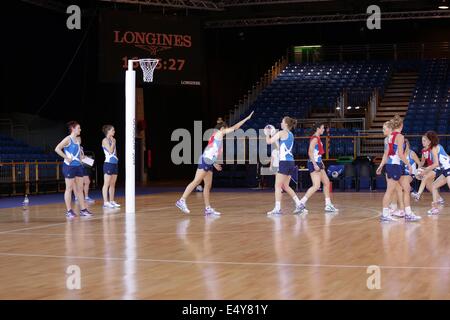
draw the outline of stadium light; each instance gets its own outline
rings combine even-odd
[[[439,6],[438,7],[439,9],[444,10],[449,9],[448,1],[446,0],[442,0]]]

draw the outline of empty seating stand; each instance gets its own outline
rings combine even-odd
[[[8,136],[0,135],[0,162],[18,162],[41,161],[54,161],[58,160],[57,154],[46,154],[42,148],[29,146],[25,143],[21,141],[16,140]]]
[[[440,134],[444,134],[448,133],[450,122],[450,68],[448,59],[435,59],[422,62],[419,77],[412,97],[410,101],[405,119],[404,128],[404,132],[408,134],[422,134],[428,130],[435,130]],[[414,150],[419,150],[421,147],[420,139],[412,139],[411,143]],[[448,149],[450,148],[450,141],[447,139],[441,139],[441,143]]]
[[[360,88],[370,90],[377,88],[382,96],[393,70],[419,70],[419,77],[410,101],[405,119],[404,132],[408,134],[421,134],[428,130],[434,130],[441,134],[446,134],[450,126],[450,69],[448,59],[435,59],[433,60],[338,62],[327,62],[311,64],[289,64],[272,83],[260,95],[249,109],[256,111],[257,115],[245,124],[244,129],[252,128],[261,129],[267,124],[272,124],[278,127],[282,117],[288,115],[299,119],[306,118],[317,108],[333,108],[341,92],[345,89]],[[349,139],[334,139],[330,149],[330,156],[334,158],[344,155],[353,155],[353,142]],[[307,153],[307,140],[298,140],[295,149],[296,156],[304,157]],[[355,133],[344,129],[332,131],[330,135],[351,135]],[[420,138],[411,138],[412,147],[416,150],[420,149]],[[295,131],[296,136],[306,136],[311,133],[300,129]],[[450,139],[445,138],[440,141],[446,148],[450,150]]]

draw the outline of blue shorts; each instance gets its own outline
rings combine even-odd
[[[104,174],[109,175],[117,175],[118,173],[118,164],[109,163],[105,162],[103,166],[103,170]]]
[[[442,174],[442,170],[439,166],[438,168],[433,169],[433,172],[435,172],[435,178],[437,178]]]
[[[441,169],[441,171],[444,176],[445,177],[446,177],[450,176],[450,168],[446,169]]]
[[[296,169],[295,165],[295,161],[279,161],[279,168],[278,173],[289,176],[295,175],[295,171]]]
[[[402,165],[398,164],[386,164],[386,171],[387,177],[388,179],[392,179],[396,181],[398,181],[403,174],[404,172],[404,168]]]
[[[214,168],[213,163],[208,163],[211,161],[205,161],[203,155],[199,158],[198,169],[201,169],[207,172],[209,171],[213,171]]]
[[[308,160],[307,165],[309,172],[311,173],[317,171],[314,168],[314,166],[312,162]],[[317,164],[321,171],[322,169],[323,171],[324,166],[322,162],[317,162]]]
[[[64,163],[63,165],[62,172],[65,178],[68,179],[72,179],[76,177],[83,177],[84,175],[83,165],[75,166],[71,166]]]
[[[89,178],[90,174],[91,168],[84,166],[83,167],[83,176],[88,176]]]
[[[403,171],[402,175],[405,176],[414,176],[414,175],[409,173],[408,168],[409,167],[405,166],[403,167]]]

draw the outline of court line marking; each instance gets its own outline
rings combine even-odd
[[[126,233],[78,233],[75,235],[90,236],[126,236],[130,235],[137,236],[164,235],[192,235],[215,234],[241,233],[244,232],[243,230],[215,231],[206,232],[200,231],[195,231],[186,233],[170,232],[154,232],[150,230],[145,233],[134,233],[132,234]],[[308,226],[309,230],[310,229],[320,228],[326,226],[339,226],[348,224],[352,224],[361,223],[378,217],[378,215],[365,218],[359,218],[358,220],[354,220],[346,222],[339,223],[326,225],[327,224],[323,224],[312,226]],[[66,236],[66,233],[28,233],[14,232],[8,234],[13,235],[30,235],[53,236]],[[275,230],[267,229],[249,230],[245,230],[245,234],[246,233],[251,233],[268,232],[272,233],[277,232],[286,231],[286,228],[280,228]]]
[[[17,253],[0,252],[0,256],[40,258],[69,259],[94,260],[107,261],[118,261],[123,262],[127,261],[146,262],[152,263],[195,264],[226,265],[249,266],[264,266],[287,267],[300,267],[323,268],[362,268],[367,269],[370,265],[356,265],[334,264],[318,264],[296,263],[261,262],[246,262],[224,261],[189,260],[180,260],[141,258],[130,259],[119,257],[100,257],[52,255]],[[414,266],[391,266],[375,265],[382,269],[407,269],[430,270],[450,270],[450,266],[438,266],[434,267]]]
[[[18,233],[21,231],[35,230],[40,229],[63,225],[69,223],[78,222],[76,221],[67,221],[59,223],[33,227],[16,229],[4,231],[0,231],[0,235],[5,234],[35,235],[48,235],[53,236],[64,235],[66,234],[36,233]],[[309,228],[320,228],[326,226],[339,226],[354,223],[359,223],[379,217],[381,214],[378,210],[371,208],[365,208],[365,210],[376,212],[376,215],[365,218],[334,224],[310,226]],[[171,234],[183,235],[196,234],[212,234],[235,233],[241,233],[242,230],[238,231],[230,231],[200,232],[181,233],[171,232],[166,233],[162,232],[153,232],[149,231],[146,235],[149,233],[166,235]],[[123,212],[113,213],[109,214],[104,212],[101,216],[80,220],[83,221],[93,221],[103,219],[107,216],[116,217],[127,215]],[[134,214],[142,214],[142,213],[174,208],[174,206],[166,207],[143,209]],[[215,202],[220,202],[227,201],[244,197],[244,194],[223,199],[220,199]],[[85,235],[96,235],[100,236],[109,235],[129,235],[126,233],[120,233],[116,234],[82,234]],[[260,230],[245,231],[251,233],[264,232],[268,232],[267,228]],[[360,207],[346,206],[341,206],[340,208],[360,209]],[[200,217],[204,215],[186,215],[185,213],[184,217]],[[287,215],[286,213],[285,217],[292,216],[302,218],[302,216],[294,215]],[[282,228],[278,230],[271,230],[271,232],[277,232],[282,231]],[[228,214],[224,217],[237,216]],[[193,207],[202,206],[199,203]],[[177,219],[181,216],[173,215]],[[171,215],[163,218],[172,217],[172,215]],[[277,219],[282,217],[272,217]],[[139,235],[138,233],[133,235]],[[314,208],[318,205],[312,207]]]
[[[124,216],[127,214],[124,212],[119,212],[115,213],[111,212],[111,214],[105,213],[101,215],[92,217],[93,218],[80,218],[80,220],[71,220],[73,221],[68,220],[64,222],[45,225],[25,228],[14,229],[12,230],[0,231],[0,235],[5,234],[14,233],[19,231],[36,230],[36,229],[49,228],[51,227],[65,225],[69,223],[73,223],[78,221],[83,222],[93,221],[105,219],[107,217],[112,217],[116,218],[117,217]],[[173,207],[163,207],[159,208],[147,209],[146,210],[145,212],[168,209]]]
[[[35,230],[36,229],[49,228],[55,226],[65,225],[68,223],[72,223],[78,221],[72,221],[66,220],[65,222],[50,224],[42,226],[14,229],[12,230],[0,231],[0,235],[4,234],[13,233],[19,231]],[[81,219],[80,221],[93,221],[103,219],[106,217],[104,216],[118,217],[127,214],[124,212],[119,212],[115,213],[110,211],[110,214],[103,212],[99,217],[95,216],[92,218]],[[167,207],[154,208],[144,209],[134,213],[134,214],[138,214],[160,210],[169,209],[173,209],[175,206],[165,206]],[[240,198],[243,196],[235,196],[219,200],[217,201],[225,201]]]
[[[138,236],[142,235],[148,236],[149,234],[172,235],[213,234],[242,233],[242,230],[231,230],[229,231],[217,231],[209,232],[195,231],[186,233],[168,232],[155,232],[149,231],[143,234],[135,233],[131,234]],[[372,216],[335,224],[322,224],[314,226],[310,226],[311,229],[324,227],[325,226],[338,226],[356,223],[361,223],[379,217],[380,213]],[[10,231],[0,232],[0,235],[4,234],[21,235],[37,235],[60,236],[65,236],[65,233],[21,233],[14,230]],[[106,236],[104,235],[126,236],[130,234],[126,233],[88,233],[78,234],[76,235],[95,236]],[[265,229],[255,230],[248,230],[244,232],[248,233],[269,232],[279,232],[285,229],[281,228],[276,230],[269,230]],[[137,213],[140,213],[165,209],[173,207],[164,207],[162,208],[157,208],[142,210]],[[286,217],[306,218],[306,216],[290,215],[283,215]],[[94,218],[84,220],[89,221],[103,219],[105,216],[96,217]],[[378,210],[371,208],[366,208],[364,209],[378,213]],[[347,208],[356,209],[359,207],[347,206],[343,206],[340,208]],[[113,216],[115,217],[126,214],[124,213],[119,213]],[[38,227],[31,227],[32,230],[40,228]],[[67,224],[65,223],[53,224],[56,225]],[[277,219],[282,217],[269,217]],[[185,218],[186,220],[189,216],[187,214]],[[17,231],[27,231],[23,230],[17,229]],[[230,199],[223,199],[220,201],[228,200]],[[237,199],[241,197],[233,197]],[[334,218],[334,215],[329,217]],[[42,226],[44,229],[46,226]]]

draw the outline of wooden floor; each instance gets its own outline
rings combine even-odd
[[[342,211],[333,217],[323,214],[323,196],[317,193],[308,204],[310,214],[304,217],[291,215],[292,204],[285,194],[282,205],[287,215],[270,218],[265,214],[273,205],[273,194],[261,192],[215,192],[212,196],[213,206],[224,214],[220,218],[204,217],[201,194],[194,194],[188,199],[191,215],[184,215],[173,206],[179,194],[167,193],[138,197],[136,215],[126,215],[121,211],[103,212],[99,204],[92,206],[96,217],[85,220],[79,218],[68,223],[63,215],[63,204],[30,207],[27,213],[20,208],[0,210],[0,299],[450,299],[450,209],[446,208],[439,217],[427,217],[425,213],[429,204],[429,194],[415,206],[416,212],[423,216],[422,223],[380,223],[378,219],[382,194],[358,193],[336,193],[334,203]],[[73,264],[79,266],[81,271],[81,290],[68,290],[66,269]],[[367,289],[367,268],[371,265],[378,265],[381,271],[381,289]],[[450,203],[450,195],[444,194],[445,199]]]

